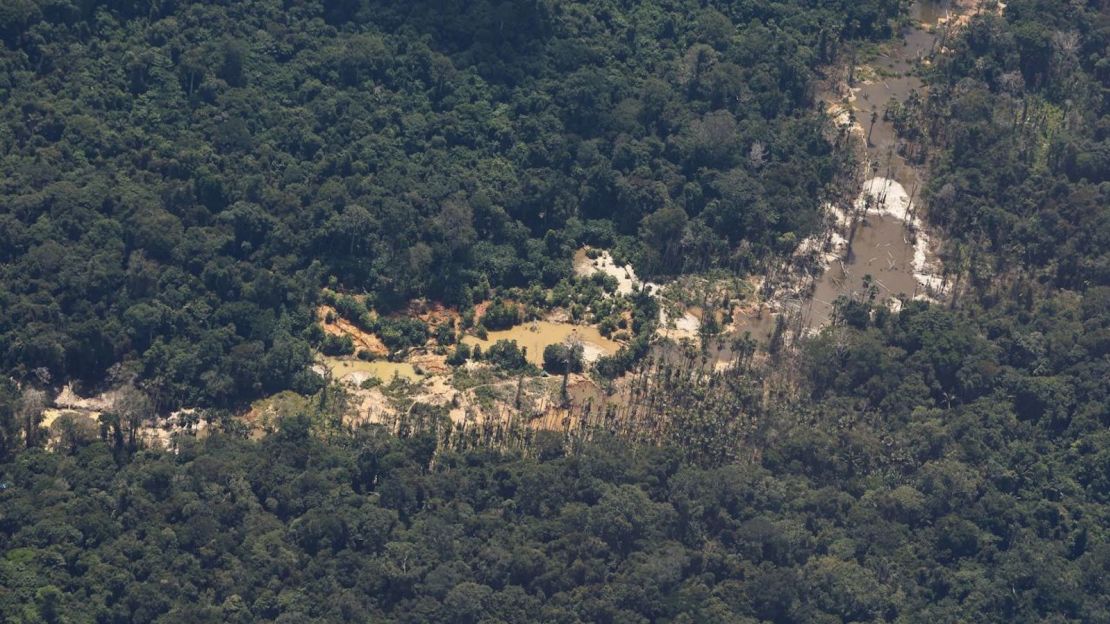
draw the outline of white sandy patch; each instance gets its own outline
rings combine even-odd
[[[608,352],[602,347],[592,343],[583,341],[581,344],[582,350],[582,359],[588,363],[594,363]]]
[[[834,263],[844,257],[844,251],[847,247],[848,242],[846,238],[837,231],[832,231],[830,238],[830,246],[829,251],[823,253],[821,257],[823,264],[826,269]]]
[[[831,118],[835,127],[841,131],[846,131],[851,134],[857,135],[862,138],[866,135],[863,127],[856,118],[854,118],[850,106],[846,107],[841,102],[827,102],[826,111]],[[846,99],[850,103],[856,100],[856,92],[860,89],[856,88],[854,89],[849,89]]]
[[[879,214],[891,216],[907,221],[912,211],[912,205],[909,195],[901,184],[895,180],[882,177],[875,177],[863,183],[861,195],[857,200],[856,209],[871,214]]]
[[[853,123],[851,112],[847,107],[835,102],[830,102],[827,106],[827,112],[837,127],[843,129],[850,127]]]
[[[81,397],[77,395],[73,388],[72,384],[67,384],[54,400],[54,405],[59,408],[74,410],[101,411],[109,409],[118,398],[118,392],[110,391],[91,397]]]
[[[848,228],[851,224],[851,217],[847,211],[840,207],[827,202],[823,208],[826,214],[831,216],[836,227],[843,228]]]
[[[632,265],[617,265],[609,251],[600,251],[600,255],[594,259],[589,258],[583,249],[576,256],[574,264],[575,273],[580,277],[588,277],[599,272],[611,276],[616,279],[618,284],[617,293],[623,295],[630,295],[643,286],[653,293],[659,290],[659,285],[654,283],[641,281],[637,276]]]
[[[358,386],[372,377],[368,372],[360,371],[352,372],[343,377],[341,380],[354,385]]]
[[[677,340],[685,339],[698,339],[701,322],[696,316],[689,312],[685,312],[681,317],[671,318],[667,313],[665,308],[661,307],[659,317],[659,328],[657,331],[657,335]]]
[[[633,293],[636,286],[639,282],[632,266],[617,266],[609,251],[602,251],[597,258],[591,259],[586,255],[581,261],[575,263],[575,273],[581,277],[588,277],[599,272],[611,276],[617,280],[618,285],[617,290],[618,294],[628,295]]]
[[[700,328],[701,321],[691,313],[687,312],[680,318],[675,320],[675,327],[678,331],[691,333],[692,335],[696,335]]]
[[[820,251],[823,245],[821,237],[815,236],[811,236],[802,240],[798,245],[795,251],[795,255],[805,255]]]

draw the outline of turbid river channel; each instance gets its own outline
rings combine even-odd
[[[926,86],[914,70],[937,50],[947,21],[951,21],[949,2],[918,1],[911,8],[911,25],[903,30],[901,40],[884,46],[877,58],[852,70],[856,78],[850,86],[845,79],[821,98],[840,125],[851,125],[852,138],[858,141],[863,162],[862,183],[856,204],[834,209],[840,228],[827,269],[817,281],[811,300],[803,308],[803,323],[812,330],[825,325],[830,319],[838,296],[867,297],[865,281],[869,278],[876,291],[876,302],[889,302],[937,295],[941,284],[939,262],[918,210],[925,172],[899,154],[899,140],[893,124],[883,113],[892,99],[903,102],[915,91],[923,98]]]

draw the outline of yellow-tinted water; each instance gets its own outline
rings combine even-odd
[[[526,357],[529,362],[538,366],[542,365],[543,351],[548,345],[561,343],[572,337],[581,341],[584,349],[584,356],[587,361],[593,361],[602,355],[611,355],[620,348],[620,344],[606,338],[593,326],[577,325],[544,321],[522,324],[507,330],[488,332],[487,339],[482,340],[474,336],[465,336],[462,341],[469,346],[480,345],[484,352],[499,340],[515,340],[519,346],[527,349]]]
[[[409,381],[418,381],[423,378],[416,371],[412,364],[405,362],[392,362],[381,360],[367,362],[362,360],[327,357],[324,361],[336,379],[343,379],[354,375],[353,381],[361,381],[367,377],[375,377],[387,383],[396,375]]]

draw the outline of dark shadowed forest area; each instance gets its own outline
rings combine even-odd
[[[855,192],[859,154],[834,139],[816,93],[828,70],[896,45],[910,9],[904,1],[551,0],[475,1],[295,0],[198,1],[0,0],[0,621],[22,624],[433,622],[684,623],[997,622],[1110,623],[1110,12],[1097,0],[1019,0],[976,7],[917,70],[928,90],[882,106],[899,134],[899,153],[928,171],[923,205],[953,287],[947,299],[886,305],[872,297],[842,297],[828,326],[788,342],[781,335],[719,371],[669,363],[648,349],[660,305],[641,290],[619,307],[613,278],[573,282],[575,250],[603,247],[653,281],[720,271],[746,277],[770,270],[825,227],[822,205]],[[317,354],[353,353],[352,338],[323,332],[315,312],[324,303],[339,320],[364,316],[390,352],[433,341],[450,351],[451,374],[474,386],[495,385],[465,367],[480,358],[523,394],[525,371],[566,383],[572,374],[630,379],[643,421],[513,431],[452,428],[447,408],[411,403],[398,425],[334,426],[319,419],[346,396],[311,366]],[[513,288],[584,294],[630,337],[615,354],[586,367],[580,343],[545,349],[540,365],[507,340],[482,349],[462,343],[453,329],[386,314],[421,298],[467,310],[487,299],[481,334],[521,323],[521,307],[500,297]],[[49,397],[65,382],[100,388],[125,380],[130,389],[93,424],[40,422]],[[180,436],[167,448],[140,444],[128,416],[184,407],[210,422],[205,436]],[[239,417],[255,399],[284,391],[308,398],[264,435],[249,433]]]

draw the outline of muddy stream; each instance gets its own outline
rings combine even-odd
[[[913,25],[903,30],[901,43],[888,44],[871,63],[855,67],[854,85],[840,84],[837,90],[821,95],[831,113],[842,124],[854,117],[852,132],[861,145],[864,167],[860,196],[855,205],[834,209],[842,235],[836,237],[828,268],[817,282],[813,295],[803,311],[803,323],[807,328],[816,329],[830,321],[834,302],[841,295],[865,297],[865,277],[869,275],[875,288],[877,302],[933,296],[940,285],[940,271],[934,243],[929,240],[917,209],[925,173],[898,154],[898,139],[892,122],[884,118],[884,111],[891,98],[903,102],[915,91],[924,96],[924,83],[913,71],[919,61],[930,56],[938,45],[942,30],[939,26],[949,14],[949,2],[921,0],[910,9]],[[850,116],[844,104],[851,107]]]

